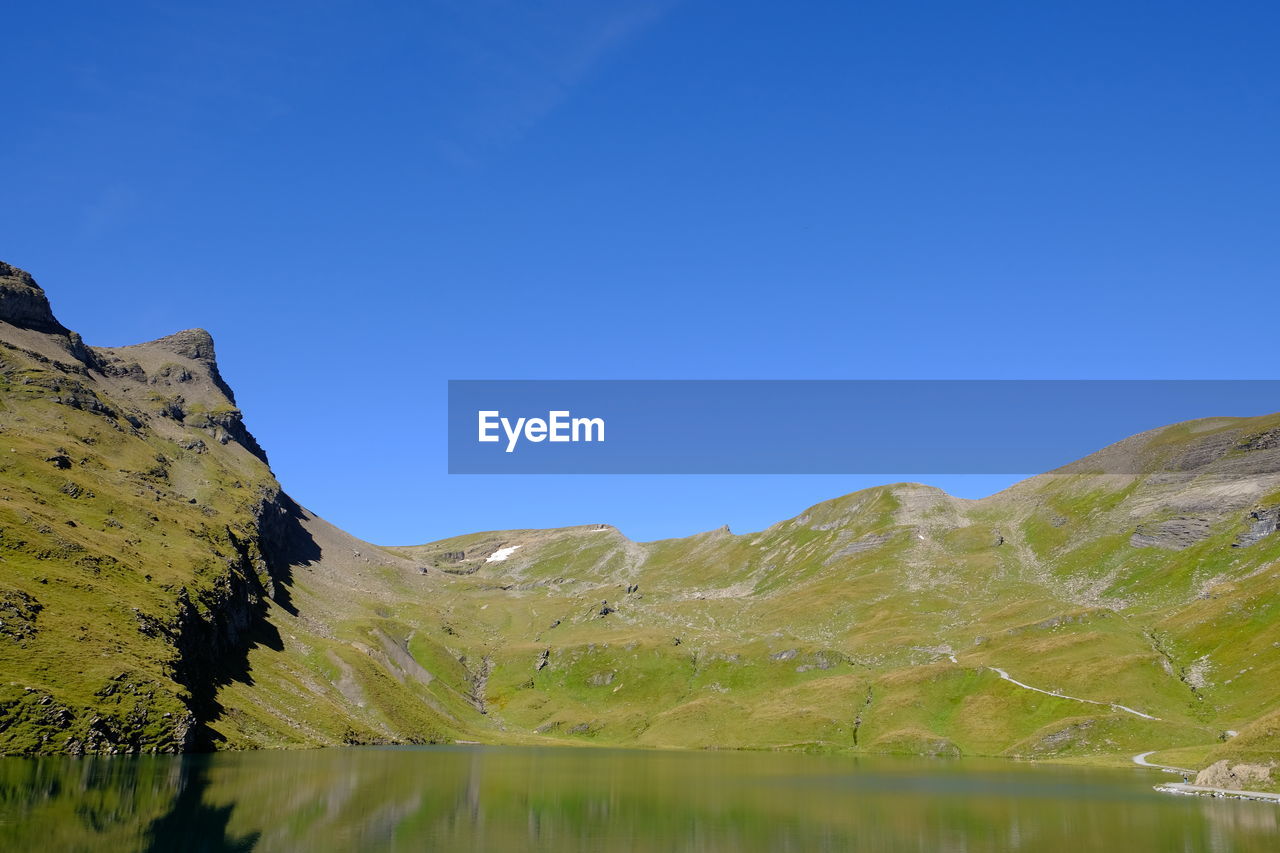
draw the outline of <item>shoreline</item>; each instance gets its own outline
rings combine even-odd
[[[1223,799],[1235,799],[1262,802],[1280,803],[1280,793],[1261,792],[1200,786],[1185,781],[1174,783],[1166,783],[1152,787],[1158,792],[1185,796],[1199,796]],[[1159,750],[1152,750],[1132,756],[1133,763],[1142,766],[1180,775],[1185,779],[1195,775],[1196,771],[1147,761],[1147,757]]]
[[[19,755],[0,755],[0,758],[35,760],[57,758],[131,758],[165,756],[172,758],[225,754],[283,752],[370,747],[376,748],[426,746],[495,747],[617,749],[664,752],[701,752],[709,750],[666,746],[621,746],[614,744],[549,742],[541,739],[514,738],[494,741],[481,741],[457,739],[430,744],[406,744],[384,743],[302,746],[284,746],[215,750],[208,752],[170,753],[134,753],[69,755],[65,753],[54,753]],[[1199,786],[1186,781],[1162,783],[1151,787],[1160,793],[1280,804],[1280,792],[1266,792]],[[1114,754],[1108,757],[1093,756],[1068,760],[1014,756],[991,756],[974,755],[962,757],[1069,766],[1117,767],[1120,756]],[[899,753],[854,753],[839,749],[803,749],[793,745],[789,747],[727,749],[736,752],[786,752],[826,755],[867,756],[936,757]],[[1151,750],[1128,757],[1131,764],[1189,778],[1196,775],[1196,770],[1151,762],[1146,759],[1160,750]]]
[[[1280,804],[1280,793],[1259,792],[1251,791],[1215,788],[1182,783],[1166,783],[1153,787],[1157,792],[1186,796],[1194,796],[1209,797],[1219,799],[1232,799]]]

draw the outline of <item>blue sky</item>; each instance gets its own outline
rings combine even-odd
[[[682,535],[726,523],[748,531],[884,477],[449,477],[445,472],[445,380],[455,378],[1272,378],[1280,163],[1280,7],[1270,3],[632,2],[454,2],[408,3],[22,4],[5,12],[0,258],[31,270],[50,292],[59,318],[97,345],[139,342],[195,325],[214,332],[221,365],[282,483],[301,502],[361,536],[384,543],[410,543],[477,529],[611,521],[637,539]],[[1006,478],[932,478],[967,497],[998,489]]]

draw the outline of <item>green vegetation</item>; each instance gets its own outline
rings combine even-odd
[[[1271,766],[1280,760],[1280,620],[1277,522],[1280,416],[1185,423],[1109,448],[1112,474],[1094,457],[974,503],[913,483],[879,487],[825,502],[763,531],[736,536],[725,528],[682,539],[636,544],[609,526],[477,533],[409,548],[375,548],[331,527],[284,497],[217,373],[208,336],[194,330],[135,347],[91,350],[68,336],[0,325],[0,753],[132,752],[456,741],[981,755],[1109,762],[1142,751]]]

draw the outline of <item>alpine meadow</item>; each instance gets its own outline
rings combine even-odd
[[[131,347],[95,348],[56,321],[44,292],[26,272],[0,263],[0,750],[8,755],[137,753],[455,742],[998,756],[1100,764],[1128,763],[1133,754],[1200,771],[1202,784],[1275,791],[1280,747],[1280,417],[1206,418],[1143,433],[982,500],[961,500],[923,484],[891,484],[828,500],[759,532],[739,535],[725,529],[658,542],[632,542],[611,525],[472,533],[413,547],[379,547],[349,535],[298,505],[282,490],[218,370],[210,335],[194,329]]]

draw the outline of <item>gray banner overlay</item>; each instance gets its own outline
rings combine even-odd
[[[1214,459],[1249,453],[1251,471],[1271,455],[1272,429],[1280,426],[1257,418],[1280,410],[1280,380],[454,380],[449,383],[448,459],[450,473],[656,474],[1033,474],[1057,468],[1138,433],[1193,419],[1216,419],[1186,428],[1214,436]],[[1126,451],[1099,455],[1079,469],[1106,473],[1138,473],[1159,465],[1183,471],[1188,461],[1160,458],[1157,446],[1142,449],[1130,441]]]

